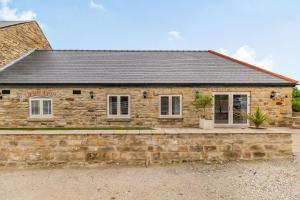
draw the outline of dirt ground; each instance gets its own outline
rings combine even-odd
[[[119,166],[88,169],[63,169],[39,170],[35,169],[25,170],[4,170],[0,171],[0,200],[70,200],[80,200],[121,199],[136,200],[152,199],[174,200],[181,199],[188,200],[192,199],[199,200],[230,199],[246,200],[281,199],[300,199],[300,162],[296,160],[282,160],[280,161],[238,162],[232,162],[225,164],[212,164],[210,165],[198,163],[190,164],[178,164],[162,166],[138,167],[124,167]]]

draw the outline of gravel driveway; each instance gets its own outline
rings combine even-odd
[[[140,200],[147,199],[151,200],[160,199],[193,199],[197,200],[232,199],[236,199],[240,200],[247,199],[251,200],[260,199],[300,199],[300,162],[291,160],[283,160],[279,161],[239,162],[233,162],[225,164],[214,164],[210,165],[200,164],[180,164],[163,166],[139,167],[105,167],[94,169],[63,169],[41,170],[10,170],[0,171],[0,200],[34,200],[38,199],[49,200],[80,200],[119,199],[135,199]]]

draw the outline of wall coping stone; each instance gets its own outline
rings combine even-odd
[[[300,131],[296,129],[292,129],[284,127],[278,127],[274,128],[261,129],[241,128],[217,128],[210,130],[206,130],[195,128],[158,128],[151,130],[0,130],[0,136],[3,135],[91,135],[89,134],[96,135],[166,135],[164,134],[170,135],[174,135],[197,134],[211,134],[215,135],[224,134],[293,134],[297,133],[300,134]]]

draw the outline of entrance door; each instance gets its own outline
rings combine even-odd
[[[215,124],[229,124],[229,95],[227,94],[220,94],[214,96],[214,120]]]
[[[247,115],[248,114],[250,109],[249,106],[249,93],[235,93],[229,92],[231,93],[214,93],[214,102],[213,111],[214,121],[215,125],[246,125],[248,124]]]

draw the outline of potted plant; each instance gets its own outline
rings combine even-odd
[[[208,95],[204,95],[202,94],[196,93],[194,103],[195,108],[197,109],[198,113],[200,113],[199,120],[199,127],[203,129],[213,129],[214,127],[212,117],[207,115],[206,110],[207,108],[211,108],[212,104],[212,97]]]
[[[258,107],[254,113],[251,113],[247,115],[247,117],[250,121],[250,122],[254,124],[255,126],[254,128],[258,129],[262,127],[259,127],[266,122],[268,118],[267,116],[268,115],[263,112],[262,112],[260,108]]]

